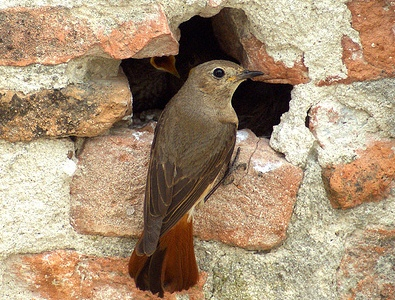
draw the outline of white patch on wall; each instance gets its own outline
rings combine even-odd
[[[284,164],[280,161],[274,162],[264,162],[256,160],[252,160],[253,169],[257,172],[262,174],[270,172],[279,168]]]
[[[132,135],[136,140],[140,140],[140,137],[145,133],[141,132],[133,132]]]
[[[77,168],[77,167],[76,163],[72,160],[70,159],[68,159],[62,163],[62,169],[67,175],[72,176],[75,172]]]
[[[249,136],[249,132],[245,130],[239,130],[238,132],[237,130],[236,138],[236,142],[241,142],[247,140]]]
[[[28,93],[40,90],[41,89],[57,89],[64,88],[68,83],[68,78],[65,74],[67,64],[62,64],[51,66],[46,66],[38,64],[34,64],[24,67],[0,66],[0,89],[6,89],[18,91],[22,91],[24,93]]]

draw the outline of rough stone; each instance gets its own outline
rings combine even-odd
[[[312,150],[317,150],[319,163],[323,166],[330,164],[346,163],[354,159],[357,150],[366,147],[370,141],[395,137],[395,119],[393,115],[395,108],[395,80],[387,78],[375,81],[357,82],[350,84],[342,84],[320,87],[312,83],[295,86],[292,91],[289,111],[282,115],[280,124],[275,126],[270,141],[271,146],[276,150],[285,154],[288,161],[296,165],[303,166]]]
[[[50,66],[39,64],[33,64],[24,67],[6,66],[0,66],[0,89],[18,91],[22,92],[25,94],[36,92],[42,89],[61,89],[70,84],[86,83],[92,80],[109,78],[118,76],[120,61],[118,60],[96,56],[85,56],[73,59],[66,63]]]
[[[39,64],[34,64],[24,67],[0,66],[0,89],[9,90],[20,91],[26,94],[30,92],[37,91],[41,89],[59,89],[65,87],[69,83],[69,79],[64,75],[67,68],[67,64],[61,64],[54,66],[46,66]]]
[[[110,128],[115,122],[120,120],[130,111],[131,103],[131,96],[127,80],[124,76],[120,76],[101,80],[95,80],[80,84],[70,85],[63,89],[45,90],[27,94],[11,91],[0,91],[0,138],[11,141],[27,141],[35,138],[42,137],[83,136],[93,136],[101,134]]]
[[[0,193],[1,197],[0,222],[0,259],[6,255],[20,252],[24,253],[52,246],[65,239],[69,226],[67,221],[69,210],[67,205],[69,201],[68,190],[69,181],[76,168],[76,164],[74,160],[67,157],[68,152],[74,151],[73,143],[68,139],[59,139],[57,140],[41,140],[28,143],[11,143],[0,140]]]
[[[291,215],[297,192],[302,176],[302,170],[286,162],[280,155],[271,150],[266,139],[258,139],[251,131],[239,131],[237,146],[241,148],[239,163],[248,169],[235,171],[233,183],[219,188],[216,192],[197,214],[195,219],[197,236],[204,239],[214,239],[249,249],[269,249],[281,243],[286,238],[286,231]],[[150,146],[152,139],[152,128],[148,127],[149,131],[141,130],[120,129],[113,134],[88,140],[79,159],[78,170],[73,179],[71,190],[72,199],[71,222],[80,233],[109,235],[139,235],[142,229],[142,206]]]
[[[206,299],[261,299],[264,294],[267,300],[284,299],[340,299],[337,281],[337,270],[344,255],[345,241],[355,229],[360,229],[372,224],[392,230],[395,226],[395,199],[392,191],[387,200],[374,203],[365,203],[352,209],[338,210],[331,208],[321,181],[321,166],[314,160],[309,160],[306,166],[302,185],[299,189],[298,196],[287,232],[287,238],[280,246],[265,252],[245,250],[218,242],[195,239],[196,256],[200,270],[208,276],[203,288]],[[22,253],[39,253],[56,249],[76,249],[80,255],[100,257],[129,257],[136,241],[128,238],[103,237],[99,235],[77,235],[69,223],[70,200],[69,196],[70,170],[65,173],[64,167],[69,166],[70,160],[66,155],[75,149],[69,139],[41,139],[29,143],[18,143],[0,142],[0,190],[2,205],[0,212],[0,243],[0,299],[47,300],[36,293],[29,292],[29,287],[20,280],[10,277],[15,269],[9,270],[7,261]],[[179,299],[187,296],[176,295]]]
[[[291,100],[289,104],[289,111],[285,113],[281,116],[281,121],[279,125],[273,127],[273,132],[270,139],[270,144],[273,149],[284,154],[287,160],[293,164],[303,167],[305,164],[308,156],[315,141],[315,137],[306,126],[306,120],[307,114],[318,92],[317,87],[312,83],[301,85],[295,85],[291,93]]]
[[[309,82],[307,67],[303,64],[302,58],[295,62],[293,67],[288,67],[280,61],[276,61],[267,53],[264,43],[256,38],[248,29],[248,22],[246,14],[242,10],[236,9],[226,8],[213,18],[213,28],[222,48],[226,50],[228,54],[239,60],[242,65],[248,69],[255,70],[262,70],[265,74],[265,82],[274,83],[278,83],[299,84]]]
[[[337,283],[341,299],[348,299],[352,300],[357,299],[382,299],[391,300],[395,299],[395,270],[394,266],[395,248],[395,230],[392,228],[386,228],[374,226],[364,230],[357,230],[347,239],[347,243],[344,255],[340,264],[340,267],[337,273]]]
[[[161,299],[148,292],[142,291],[136,288],[134,282],[130,277],[127,271],[128,258],[116,257],[100,257],[89,255],[85,255],[72,250],[58,250],[54,251],[35,254],[18,255],[10,257],[5,263],[8,271],[7,280],[12,280],[26,287],[31,293],[32,297],[38,296],[44,299],[62,299],[66,300],[83,299],[95,299],[99,300],[118,299]],[[185,292],[179,293],[181,295],[187,295],[192,299],[203,299],[202,287],[204,283],[205,276],[201,276],[198,285]],[[165,299],[176,299],[176,294],[166,294]]]
[[[41,7],[35,8],[17,7],[0,10],[0,34],[2,38],[0,45],[0,65],[17,66],[24,66],[35,63],[48,64],[59,64],[80,56],[91,54],[119,59],[131,57],[139,58],[144,57],[176,54],[178,50],[178,44],[169,29],[166,16],[159,5],[133,5],[124,7],[115,7],[99,17],[95,14],[101,14],[94,8],[84,8],[72,10],[66,7]]]
[[[324,165],[331,162],[336,163],[336,159],[341,161],[348,162],[352,160],[356,154],[356,150],[365,147],[369,139],[375,139],[373,132],[377,131],[377,124],[370,115],[369,111],[353,108],[347,102],[343,104],[339,101],[335,100],[336,96],[332,99],[325,99],[314,105],[309,109],[309,128],[319,145],[320,161]],[[339,154],[337,150],[341,146],[343,151]]]
[[[348,71],[348,77],[342,82],[349,83],[355,81],[362,81],[388,77],[395,77],[395,36],[394,31],[395,13],[393,1],[389,1],[381,0],[373,1],[354,0],[346,3],[352,15],[352,27],[359,32],[361,44],[354,42],[351,38],[346,35],[342,37],[343,59]]]
[[[395,140],[385,142],[377,142],[359,153],[359,157],[352,162],[347,164],[333,165],[323,168],[322,177],[329,200],[334,208],[349,208],[354,207],[362,203],[372,201],[379,201],[387,198],[392,188],[395,188]]]

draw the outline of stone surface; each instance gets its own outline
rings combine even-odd
[[[131,101],[131,96],[127,80],[124,76],[120,76],[107,79],[90,81],[83,84],[70,85],[65,88],[57,90],[43,90],[25,95],[19,92],[5,91],[0,91],[0,138],[12,141],[26,141],[40,137],[85,136],[93,136],[101,134],[110,128],[115,122],[120,120],[130,111]]]
[[[32,297],[38,296],[42,299],[62,299],[66,300],[79,299],[100,299],[104,300],[113,299],[161,299],[147,292],[141,291],[135,287],[134,281],[130,278],[127,270],[128,258],[116,257],[100,257],[89,255],[85,255],[75,251],[69,250],[58,250],[36,254],[30,254],[10,257],[5,263],[8,271],[7,280],[12,280],[26,287],[31,293]],[[181,295],[187,295],[192,299],[203,299],[202,288],[205,276],[201,276],[197,286],[193,287],[187,292],[178,293]],[[166,294],[164,299],[176,299],[176,294]]]
[[[47,140],[41,140],[29,143],[10,143],[0,140],[0,193],[1,197],[0,222],[0,259],[6,255],[21,252],[25,253],[46,247],[50,247],[64,240],[70,227],[67,221],[69,210],[67,205],[69,200],[68,191],[69,182],[76,168],[76,162],[67,157],[68,151],[74,151],[73,143],[69,139]]]
[[[283,62],[274,60],[267,52],[265,48],[265,44],[254,36],[249,29],[247,15],[242,10],[236,9],[226,8],[213,18],[213,28],[222,48],[226,50],[228,54],[235,58],[246,68],[252,70],[260,70],[264,72],[265,82],[274,83],[286,83],[294,85],[309,82],[308,71],[301,58],[291,67],[287,67]]]
[[[377,142],[369,146],[366,150],[360,151],[359,157],[349,164],[332,165],[323,169],[322,176],[323,182],[329,199],[334,208],[351,208],[365,202],[382,200],[388,197],[391,188],[395,188],[395,141]]]
[[[302,170],[286,162],[280,155],[271,150],[266,139],[258,139],[251,131],[239,131],[237,146],[241,148],[239,163],[243,166],[247,166],[247,170],[240,169],[235,172],[233,184],[221,186],[217,191],[196,215],[195,226],[197,236],[203,239],[213,239],[248,249],[269,249],[281,243],[286,238],[286,230],[290,219],[298,188],[302,178]],[[75,228],[80,233],[123,236],[128,235],[138,236],[142,229],[142,208],[146,175],[151,141],[153,136],[151,126],[143,130],[120,129],[113,134],[88,140],[79,158],[78,169],[73,179],[71,190],[72,202],[71,219]]]
[[[394,228],[387,228],[374,227],[363,230],[357,230],[348,238],[345,253],[340,264],[340,267],[337,273],[337,282],[339,289],[341,299],[348,299],[352,300],[357,299],[365,300],[376,299],[383,299],[390,300],[395,299],[395,269],[394,264],[395,250],[395,232]]]
[[[377,140],[395,137],[395,120],[393,116],[395,109],[395,79],[383,79],[378,81],[359,82],[319,87],[313,83],[295,86],[292,91],[289,111],[282,115],[280,124],[274,128],[270,141],[271,146],[276,150],[285,154],[288,161],[296,165],[303,166],[312,150],[315,149],[318,153],[318,159],[321,165],[335,164],[349,162],[355,158],[356,150],[366,147],[371,140]]]
[[[27,143],[11,143],[0,139],[0,229],[0,280],[0,285],[5,283],[1,280],[3,272],[1,261],[8,256],[20,253],[35,253],[60,248],[76,249],[85,253],[95,255],[126,256],[130,254],[133,248],[131,239],[94,237],[83,235],[77,235],[70,223],[69,217],[70,209],[70,183],[76,168],[76,159],[69,153],[74,153],[75,149],[72,141],[67,138],[62,139],[40,139]],[[0,299],[19,299],[15,297],[4,297],[0,287]]]
[[[25,94],[39,91],[42,89],[59,89],[67,87],[70,84],[86,83],[92,80],[110,78],[118,76],[120,61],[118,60],[96,56],[83,56],[85,57],[75,58],[65,63],[53,66],[49,66],[38,64],[32,64],[26,67],[4,66],[0,66],[0,85],[1,89],[8,90],[19,91]]]
[[[241,3],[237,1],[190,1],[188,5],[181,5],[175,0],[162,1],[160,6],[144,1],[115,5],[109,0],[86,1],[82,3],[78,0],[64,2],[57,0],[52,0],[43,7],[42,1],[36,0],[12,2],[1,3],[4,22],[8,23],[12,30],[3,44],[4,59],[1,65],[24,65],[36,62],[59,63],[84,54],[109,55],[115,58],[136,57],[169,54],[176,54],[177,44],[173,34],[178,35],[177,26],[195,15],[211,17],[225,7],[233,7],[244,11],[249,21],[251,32],[260,42],[252,41],[251,49],[260,49],[261,58],[273,59],[273,72],[286,68],[308,69],[308,77],[314,81],[320,81],[333,78],[340,80],[347,77],[347,70],[342,59],[343,48],[341,42],[342,36],[347,36],[355,43],[360,45],[358,32],[351,27],[351,14],[344,1],[330,0],[320,3],[303,0],[293,1],[291,6],[287,0],[276,1],[258,0]],[[73,49],[65,49],[68,42],[74,45]],[[33,41],[23,45],[22,40]],[[292,71],[288,76],[294,78]],[[265,45],[264,50],[260,41]],[[48,42],[41,44],[41,40]]]
[[[319,146],[320,160],[324,166],[326,161],[330,164],[330,161],[343,160],[345,163],[350,161],[356,156],[356,150],[365,147],[368,140],[376,138],[372,132],[377,131],[377,123],[370,116],[369,110],[355,109],[349,105],[347,99],[344,104],[335,100],[336,96],[332,99],[325,99],[310,108],[309,113],[309,129],[316,139]],[[338,152],[339,147],[342,147],[342,153]]]
[[[342,37],[343,55],[343,60],[348,70],[348,77],[343,82],[361,81],[389,77],[395,77],[395,38],[394,27],[395,17],[394,2],[382,0],[372,1],[355,0],[347,2],[347,6],[352,15],[352,27],[359,32],[361,44],[354,42],[351,38],[346,35]]]
[[[0,11],[0,34],[2,38],[0,45],[0,65],[17,66],[25,66],[33,63],[50,64],[58,64],[66,62],[73,58],[88,54],[92,54],[120,59],[131,57],[138,58],[153,56],[160,56],[177,53],[178,45],[168,26],[167,19],[159,5],[128,5],[113,7],[104,15],[95,8],[77,8],[73,10],[64,6],[31,8],[19,7],[4,9]]]
[[[281,116],[281,121],[279,125],[273,127],[273,132],[270,139],[270,144],[273,149],[282,153],[285,154],[285,159],[295,165],[304,166],[315,140],[314,136],[308,128],[306,128],[306,120],[307,114],[318,92],[317,87],[312,83],[301,85],[295,85],[291,93],[291,100],[289,104],[289,111],[285,113]]]

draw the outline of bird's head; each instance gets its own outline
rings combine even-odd
[[[213,94],[225,96],[232,96],[240,83],[247,79],[262,75],[264,74],[259,71],[250,71],[233,62],[222,60],[214,60],[202,64],[192,69],[187,80],[193,82],[200,91],[206,94]]]

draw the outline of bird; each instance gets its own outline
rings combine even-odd
[[[163,298],[166,291],[170,293],[188,289],[197,283],[199,275],[193,244],[193,217],[196,206],[204,202],[204,198],[221,178],[221,175],[230,162],[235,145],[238,118],[231,104],[232,96],[240,83],[247,79],[262,75],[261,71],[250,71],[235,63],[224,60],[211,60],[195,67],[190,71],[187,81],[165,107],[157,123],[151,148],[144,200],[144,226],[142,234],[138,241],[130,258],[128,270],[138,289],[149,291]]]

